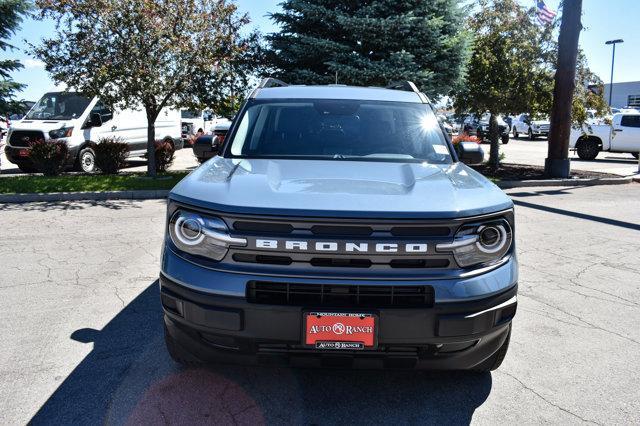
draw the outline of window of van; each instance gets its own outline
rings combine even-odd
[[[108,121],[112,119],[113,117],[113,113],[111,109],[110,109],[100,101],[98,101],[94,106],[91,111],[90,116],[96,113],[100,114],[103,123]]]
[[[46,93],[24,118],[28,120],[69,120],[79,118],[85,111],[92,99],[77,93],[59,92]]]

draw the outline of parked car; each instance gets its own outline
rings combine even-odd
[[[621,113],[613,115],[611,124],[586,125],[582,128],[572,129],[570,137],[570,148],[575,149],[579,157],[584,160],[592,160],[596,158],[601,151],[627,153],[631,153],[636,159],[640,150],[640,113],[636,112],[632,113]]]
[[[441,114],[438,114],[437,117],[439,122],[442,126],[447,134],[451,137],[453,134],[453,127],[452,125],[449,121],[447,117]]]
[[[488,141],[489,135],[489,122],[490,116],[489,114],[485,114],[479,117],[473,114],[467,116],[464,121],[463,128],[469,135],[477,136],[480,140],[484,142]],[[507,144],[509,141],[509,127],[503,119],[499,115],[497,119],[500,139],[503,144]]]
[[[180,111],[181,115],[181,120],[182,138],[186,140],[190,140],[190,137],[196,134],[199,129],[201,129],[206,132],[210,129],[213,123],[214,117],[213,113],[209,111],[198,110],[194,111],[184,109]]]
[[[260,363],[295,361],[300,366],[493,370],[502,363],[508,348],[512,320],[516,312],[518,271],[515,249],[513,201],[495,185],[459,160],[480,163],[484,156],[478,143],[460,142],[460,157],[439,125],[427,98],[410,82],[395,84],[393,89],[339,86],[290,86],[267,78],[250,94],[229,131],[221,154],[206,162],[176,185],[167,198],[167,221],[159,281],[167,350],[175,362],[193,364],[212,361]]]
[[[102,138],[109,137],[119,137],[129,144],[130,149],[129,156],[141,156],[146,153],[147,141],[147,120],[144,111],[131,109],[123,110],[107,106],[97,98],[91,98],[75,92],[51,92],[44,95],[19,122],[13,123],[8,135],[5,150],[8,160],[26,172],[33,172],[34,168],[29,158],[30,142],[38,140],[61,139],[67,142],[70,152],[70,166],[85,172],[93,172],[95,168],[95,153],[92,146]],[[169,141],[177,150],[183,147],[180,130],[180,112],[176,109],[163,108],[155,122],[155,134],[157,139]]]
[[[193,146],[193,150],[194,154],[200,163],[202,163],[218,154],[222,147],[227,133],[231,125],[231,121],[227,120],[225,121],[221,121],[213,127],[212,134],[206,134],[197,138]]]
[[[550,122],[548,118],[544,117],[536,117],[532,118],[529,114],[521,114],[514,118],[512,125],[513,138],[518,138],[520,134],[525,134],[531,140],[541,136],[548,137],[550,126]]]

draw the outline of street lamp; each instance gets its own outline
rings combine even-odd
[[[614,66],[615,58],[615,53],[616,45],[617,43],[621,43],[625,42],[621,39],[616,39],[614,40],[610,40],[605,43],[607,45],[613,45],[612,61],[611,74],[610,82],[609,103],[610,108],[612,105],[613,79]]]

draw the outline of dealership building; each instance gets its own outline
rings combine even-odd
[[[613,83],[613,92],[611,106],[617,108],[631,107],[640,108],[640,81],[635,81],[633,82],[627,82]],[[607,102],[609,101],[609,93],[611,85],[609,84],[604,84],[604,97]]]

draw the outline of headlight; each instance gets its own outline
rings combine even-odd
[[[72,136],[73,128],[74,127],[62,127],[64,128],[56,129],[48,132],[51,139],[58,139]]]
[[[464,268],[479,265],[489,265],[502,259],[508,252],[511,247],[513,238],[511,228],[508,222],[502,219],[482,223],[463,225],[456,234],[452,243],[437,244],[436,249],[439,252],[453,252],[454,257],[459,266]]]
[[[222,259],[226,254],[230,245],[243,246],[247,245],[247,240],[243,238],[235,238],[229,235],[227,226],[222,219],[182,210],[179,210],[174,213],[169,221],[169,227],[168,231],[172,242],[179,250],[189,254],[204,257],[218,261]]]

